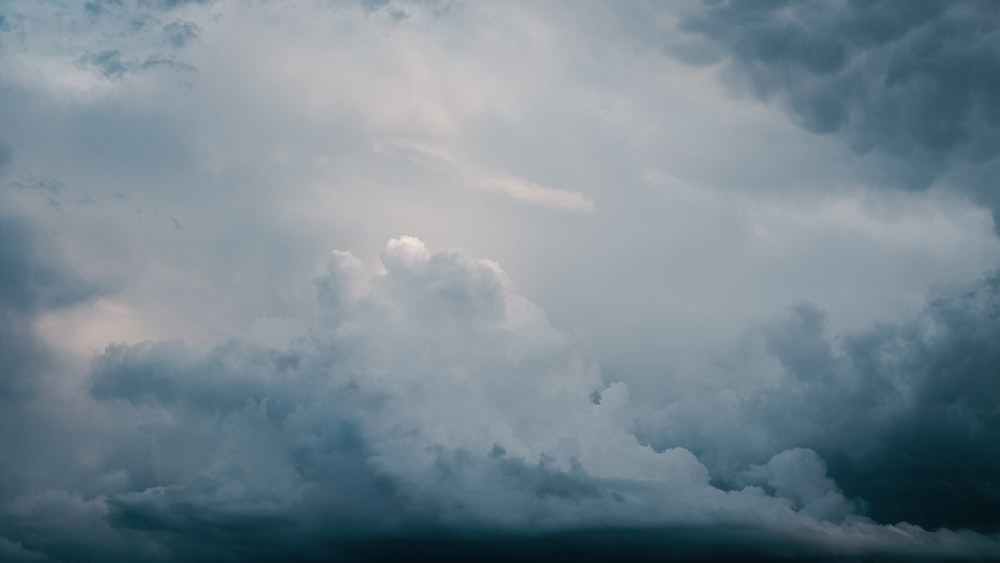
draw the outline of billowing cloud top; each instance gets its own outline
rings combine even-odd
[[[995,78],[1000,15],[992,3],[714,3],[647,6],[597,3],[297,2],[95,0],[79,4],[10,2],[0,10],[0,455],[0,561],[722,560],[988,560],[1000,558],[1000,413],[1000,245],[996,233],[1000,98]]]

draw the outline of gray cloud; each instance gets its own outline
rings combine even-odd
[[[189,5],[207,5],[211,4],[216,0],[140,0],[140,4],[149,7],[164,10],[171,10]]]
[[[532,541],[517,540],[527,529],[557,536],[575,528],[654,528],[690,541],[693,552],[704,554],[701,526],[748,529],[730,541],[766,558],[781,544],[809,556],[888,552],[903,557],[930,550],[942,557],[994,553],[997,544],[978,534],[950,538],[909,525],[896,530],[873,523],[841,491],[816,452],[802,448],[777,451],[762,465],[745,465],[744,486],[726,491],[710,486],[708,470],[685,448],[649,449],[634,438],[635,411],[624,383],[605,383],[531,303],[509,290],[509,282],[495,264],[454,251],[431,252],[415,238],[391,240],[382,253],[385,275],[368,276],[354,256],[335,252],[317,283],[319,310],[312,328],[280,349],[235,340],[202,352],[178,341],[112,346],[95,360],[89,379],[93,413],[104,411],[116,437],[88,453],[90,468],[70,468],[84,483],[78,491],[43,486],[9,495],[0,513],[0,527],[9,545],[54,558],[165,560],[273,560],[290,553],[296,558],[365,557],[380,552],[373,542],[406,542],[415,533],[449,551],[459,548],[455,534],[470,534],[473,553],[494,542],[535,553]],[[580,536],[552,556],[568,556],[587,543]],[[647,555],[672,552],[654,541]]]
[[[748,480],[772,487],[777,496],[788,499],[803,510],[816,517],[825,520],[840,521],[859,510],[851,501],[845,498],[835,482],[827,476],[827,468],[825,462],[812,450],[799,448],[784,451],[775,455],[764,465],[751,467],[747,472]]]
[[[125,6],[123,0],[88,0],[84,5],[85,12],[94,16],[99,16],[107,12],[117,10],[119,11],[124,10]]]
[[[19,222],[8,218],[0,218],[0,402],[21,400],[32,394],[38,382],[40,372],[49,366],[49,350],[36,336],[32,324],[35,316],[42,312],[79,303],[92,297],[96,292],[96,288],[77,279],[54,265],[54,261],[40,259],[44,253],[28,228]]]
[[[728,56],[731,76],[759,97],[777,101],[805,128],[815,133],[840,135],[857,153],[874,153],[882,157],[886,178],[911,189],[922,189],[939,180],[957,184],[977,201],[998,212],[1000,204],[993,189],[1000,162],[1000,48],[1000,10],[990,1],[955,4],[936,2],[726,2],[714,3],[685,16],[680,28],[703,35],[709,41],[723,47]]]
[[[839,458],[843,459],[845,484],[872,502],[877,515],[892,519],[906,513],[912,521],[951,526],[974,526],[995,531],[1000,530],[1000,523],[991,507],[1000,501],[997,486],[1000,458],[988,444],[1000,439],[1000,421],[995,406],[1000,399],[1000,293],[1000,277],[993,273],[968,293],[936,300],[916,323],[899,327],[884,327],[845,341],[848,356],[867,385],[858,389],[857,398],[868,395],[874,409],[897,400],[907,405],[887,420],[870,428],[879,434],[878,447],[859,454],[842,445]]]
[[[178,61],[173,58],[156,55],[150,56],[141,61],[124,59],[122,53],[116,50],[88,54],[78,59],[81,64],[89,65],[99,70],[105,78],[120,80],[127,74],[131,72],[148,70],[158,68],[166,68],[181,71],[195,71],[194,66]]]
[[[38,500],[46,505],[46,522],[33,522],[30,508],[11,499],[29,490],[29,482],[51,476],[50,464],[64,463],[57,443],[64,443],[65,435],[52,431],[49,392],[53,387],[66,389],[58,379],[63,368],[58,351],[38,333],[37,322],[41,316],[89,301],[100,294],[100,287],[82,280],[63,262],[47,241],[21,220],[0,216],[0,456],[8,461],[0,475],[0,558],[6,561],[48,561],[51,548],[63,542],[82,540],[98,514],[94,504],[83,502],[77,495],[67,494]],[[37,532],[36,523],[48,534],[54,531],[52,524],[57,519],[69,534],[48,540],[44,551],[31,550],[19,541],[8,539],[12,533],[27,539]]]
[[[0,139],[0,175],[2,175],[9,166],[13,158],[13,148],[6,142],[2,139]]]
[[[163,31],[167,39],[168,44],[177,49],[185,47],[198,39],[200,28],[192,22],[182,21],[178,20],[169,23],[163,27]]]
[[[990,445],[1000,438],[1000,422],[995,407],[1000,398],[1000,348],[1000,278],[993,273],[968,289],[934,299],[916,319],[896,324],[882,324],[868,330],[838,335],[828,334],[825,312],[805,303],[793,307],[786,318],[751,330],[752,352],[741,352],[719,369],[740,374],[743,384],[713,386],[710,398],[693,393],[666,410],[677,413],[664,420],[663,413],[650,415],[655,428],[646,434],[654,445],[669,443],[691,447],[723,482],[736,486],[766,482],[780,495],[787,495],[808,507],[811,497],[835,513],[851,505],[829,486],[806,491],[792,481],[782,485],[781,460],[792,457],[791,449],[749,472],[729,472],[725,468],[769,450],[800,446],[814,449],[829,465],[830,475],[849,498],[859,497],[862,509],[879,521],[909,521],[929,527],[966,527],[997,532],[1000,523],[991,507],[1000,501],[996,490],[1000,459]],[[696,425],[704,409],[731,409],[731,414],[714,418],[711,428],[686,429],[687,420]],[[743,396],[734,402],[721,399],[732,392]],[[672,423],[679,427],[671,430],[660,425]],[[695,409],[687,414],[686,401]],[[809,459],[806,466],[822,463]]]
[[[837,27],[850,5],[808,4],[751,14],[706,33],[717,39],[761,25],[728,78],[767,77],[759,92],[821,136],[788,122],[778,109],[728,96],[709,72],[647,49],[687,13],[593,3],[229,2],[215,3],[103,2],[100,14],[57,3],[12,2],[0,52],[0,125],[18,153],[7,160],[0,206],[14,218],[0,246],[8,313],[0,356],[23,368],[6,389],[0,457],[18,460],[0,469],[0,559],[111,560],[304,560],[470,556],[615,560],[617,541],[643,556],[856,559],[995,555],[995,460],[983,444],[994,439],[990,284],[928,304],[928,287],[959,287],[1000,256],[987,212],[946,190],[883,190],[915,158],[942,185],[990,172],[970,154],[982,131],[948,138],[916,123],[909,145],[873,129],[873,118],[899,128],[908,98],[891,98],[931,70],[904,72],[894,85],[849,86],[889,98],[896,117],[812,108],[812,83],[843,80],[906,58],[915,32],[959,15],[951,5],[907,12],[883,39],[820,39],[809,17]],[[705,62],[733,50],[725,40],[698,43],[690,32],[677,39]],[[432,251],[413,237],[382,243],[400,231],[470,251]],[[309,284],[329,244],[358,254],[334,253],[314,284]],[[963,22],[954,41],[976,51],[976,34]],[[886,175],[857,187],[856,166]],[[87,294],[77,277],[100,280],[100,294]]]
[[[80,62],[94,66],[106,77],[111,78],[121,78],[130,68],[123,62],[121,53],[117,50],[112,50],[89,54],[81,57]]]

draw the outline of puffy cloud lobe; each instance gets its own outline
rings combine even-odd
[[[772,457],[765,466],[752,466],[748,471],[751,481],[758,480],[765,482],[767,486],[773,488],[777,496],[791,500],[796,506],[818,518],[833,521],[840,521],[857,510],[843,495],[832,479],[828,477],[825,463],[813,450],[799,448],[794,448],[779,453]]]
[[[816,133],[840,135],[858,153],[875,152],[886,158],[889,179],[911,188],[925,188],[949,170],[954,174],[945,181],[956,184],[997,213],[1000,203],[992,187],[997,177],[1000,152],[1000,47],[1000,13],[996,4],[988,1],[953,4],[937,2],[884,2],[719,2],[688,14],[681,20],[682,29],[695,32],[729,52],[732,69],[757,96],[780,101],[803,126]]]

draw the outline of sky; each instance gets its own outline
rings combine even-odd
[[[1000,154],[1000,4],[990,1],[819,0],[739,2],[548,0],[2,0],[0,21],[0,561],[704,561],[971,561],[1000,559]]]

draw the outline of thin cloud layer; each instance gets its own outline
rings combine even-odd
[[[461,163],[457,157],[447,150],[407,140],[396,140],[391,144],[400,150],[409,158],[418,164],[457,176],[462,184],[479,189],[503,193],[514,199],[525,203],[579,212],[591,212],[594,208],[594,201],[581,193],[557,189],[532,183],[516,177],[484,173],[472,170]]]

